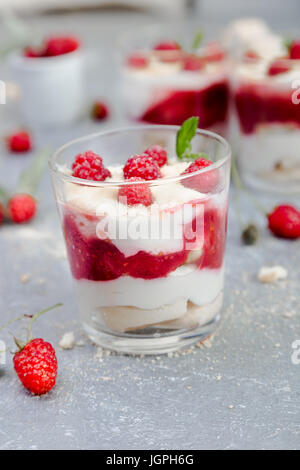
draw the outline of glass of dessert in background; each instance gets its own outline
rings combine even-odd
[[[283,36],[273,33],[263,22],[251,19],[240,21],[228,28],[224,38],[224,44],[231,47],[231,54],[234,58],[231,75],[231,83],[233,103],[233,110],[231,118],[231,138],[237,157],[238,164],[242,178],[248,185],[261,189],[266,189],[284,192],[300,192],[300,186],[300,41],[286,41]]]
[[[120,86],[124,111],[129,118],[137,122],[156,124],[179,125],[190,116],[199,116],[199,127],[217,132],[223,135],[226,134],[227,125],[229,92],[228,83],[228,66],[225,52],[218,41],[210,41],[207,35],[193,25],[175,26],[150,26],[134,33],[127,33],[120,38],[119,45],[121,64],[121,73]]]
[[[68,36],[54,36],[45,40],[43,44],[37,47],[28,47],[11,55],[10,62],[13,78],[20,88],[21,94],[20,106],[22,115],[27,125],[35,127],[64,125],[78,119],[82,110],[84,94],[83,77],[83,58],[82,47],[77,38]]]
[[[210,336],[219,322],[223,299],[224,267],[230,163],[230,147],[223,138],[208,131],[197,130],[197,118],[188,119],[179,132],[177,126],[139,126],[87,136],[65,145],[55,153],[50,162],[53,184],[60,215],[81,318],[85,331],[94,342],[110,349],[130,353],[162,353],[175,350]]]

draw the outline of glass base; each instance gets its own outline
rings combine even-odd
[[[120,333],[104,331],[97,328],[95,324],[90,324],[86,322],[82,323],[84,330],[92,341],[96,344],[106,349],[126,354],[141,355],[147,355],[164,354],[186,348],[199,341],[203,341],[211,335],[216,329],[220,321],[221,316],[218,313],[210,322],[199,327],[187,330],[173,330],[166,332],[162,332],[156,329],[151,334],[147,328],[148,334],[142,332],[133,334],[129,333]]]

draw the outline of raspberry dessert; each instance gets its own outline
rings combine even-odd
[[[84,328],[94,341],[109,348],[129,352],[157,353],[170,351],[210,335],[217,322],[222,304],[230,156],[229,146],[221,137],[197,130],[198,121],[196,117],[184,122],[180,134],[177,127],[169,126],[142,127],[101,134],[88,140],[93,149],[76,156],[76,144],[72,143],[53,156],[51,166],[55,191],[61,215],[68,256]],[[219,155],[207,151],[212,139],[214,144],[209,147]],[[85,139],[79,144],[82,150]]]
[[[227,77],[228,73],[225,52],[217,42],[203,44],[196,40],[195,44],[186,32],[182,35],[186,40],[187,44],[179,43],[171,38],[155,41],[152,36],[152,43],[141,40],[138,45],[130,43],[124,55],[121,71],[121,90],[125,111],[131,119],[145,123],[179,125],[190,116],[199,116],[199,127],[213,130],[225,134],[228,114],[228,108],[229,90]]]
[[[232,130],[236,134],[237,150],[240,170],[245,181],[251,185],[284,191],[299,191],[300,185],[300,158],[299,154],[300,136],[300,125],[299,86],[296,81],[300,76],[300,58],[298,52],[299,41],[294,40],[287,43],[284,38],[275,34],[266,27],[264,29],[256,27],[251,23],[256,35],[249,34],[234,68],[232,76],[232,87],[235,113],[232,120]],[[242,38],[236,43],[243,44]],[[243,37],[246,35],[243,28]]]

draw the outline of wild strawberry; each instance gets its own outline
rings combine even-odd
[[[161,177],[160,169],[158,165],[154,159],[146,154],[136,155],[128,159],[123,169],[124,178],[128,179],[132,177],[137,177],[141,178],[145,180],[154,180]]]
[[[6,137],[6,140],[7,146],[10,152],[14,152],[16,153],[23,152],[27,152],[31,150],[32,149],[32,145],[31,138],[28,132],[24,131],[21,131],[14,133]]]
[[[293,59],[300,59],[300,40],[296,40],[291,43],[290,50],[290,58]]]
[[[268,72],[267,72],[269,76],[274,76],[279,74],[288,72],[290,69],[289,65],[286,64],[280,60],[277,60],[272,63],[271,64],[268,69]]]
[[[207,193],[213,191],[217,185],[219,180],[217,171],[213,170],[193,177],[182,180],[182,184],[186,187],[199,191],[203,193]],[[183,175],[191,174],[202,169],[209,167],[213,162],[204,158],[199,157],[186,168],[182,174]]]
[[[93,106],[92,111],[92,118],[94,118],[96,120],[105,120],[109,115],[109,111],[108,106],[104,103],[100,101],[96,101]]]
[[[74,51],[79,48],[79,40],[73,37],[64,36],[62,37],[52,37],[47,40],[44,51],[43,56],[56,56],[69,53]]]
[[[119,193],[119,200],[125,203],[130,206],[135,205],[141,204],[145,206],[151,205],[153,203],[151,190],[148,184],[136,184],[134,185],[125,185],[120,188]],[[141,182],[146,180],[136,177],[126,180],[128,181],[137,182]]]
[[[138,52],[131,55],[127,58],[127,63],[130,67],[139,68],[145,68],[148,64],[148,59],[146,56],[139,52]]]
[[[153,145],[145,150],[144,153],[149,156],[153,158],[153,160],[157,163],[159,167],[161,167],[167,163],[167,152],[159,145]]]
[[[72,165],[72,169],[73,171],[72,175],[79,178],[97,181],[104,181],[106,178],[111,176],[110,171],[105,168],[101,157],[95,153],[91,151],[86,151],[85,153],[77,155]]]
[[[51,344],[40,338],[36,338],[28,342],[19,352],[15,353],[13,360],[15,370],[24,387],[34,394],[37,395],[42,395],[49,392],[55,385],[57,374],[57,360],[55,351]]]
[[[204,68],[204,63],[203,59],[195,55],[191,54],[190,54],[183,57],[183,69],[187,71],[198,71]]]
[[[284,238],[291,239],[295,239],[300,237],[300,212],[294,207],[290,205],[281,205],[276,207],[268,216],[268,224],[269,228],[273,234],[279,237]]]
[[[29,221],[35,217],[37,206],[36,200],[29,194],[16,194],[9,200],[8,205],[8,214],[12,221],[16,223],[24,223]]]

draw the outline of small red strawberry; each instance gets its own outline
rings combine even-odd
[[[31,137],[28,132],[24,131],[21,131],[14,133],[6,137],[6,141],[7,145],[9,151],[14,153],[27,152],[31,150],[32,148],[32,141]]]
[[[153,49],[157,51],[165,51],[180,50],[181,48],[179,44],[176,41],[172,40],[165,40],[167,41],[163,41],[156,44]]]
[[[155,45],[153,49],[157,54],[158,58],[163,62],[171,63],[179,60],[181,55],[181,48],[179,44],[175,41],[171,40],[167,41],[164,41],[159,43]]]
[[[125,203],[130,206],[141,204],[145,206],[151,205],[153,201],[150,187],[146,184],[135,184],[131,185],[125,185],[120,188],[119,193],[119,198],[120,202]],[[139,182],[145,181],[141,178],[135,177],[130,179],[126,181]]]
[[[296,40],[292,42],[290,46],[290,58],[293,59],[300,59],[300,40]]]
[[[269,76],[273,76],[284,73],[288,72],[290,69],[289,65],[286,64],[280,60],[275,60],[269,67],[268,72],[267,72]]]
[[[13,361],[15,370],[23,386],[35,395],[42,395],[48,393],[54,386],[56,382],[57,372],[57,360],[55,351],[51,344],[40,338],[37,338],[30,341],[22,348],[14,354]]]
[[[60,37],[52,37],[47,40],[44,51],[43,56],[47,56],[49,57],[56,56],[69,53],[74,51],[79,48],[80,44],[77,38],[68,36],[64,36]]]
[[[271,232],[278,237],[290,239],[295,239],[300,237],[300,211],[294,207],[290,205],[280,205],[275,207],[273,211],[268,215],[268,225]]]
[[[208,171],[193,177],[182,180],[182,185],[189,188],[194,189],[203,193],[207,193],[213,191],[216,187],[218,183],[219,179],[217,169],[212,171]],[[186,168],[182,175],[192,174],[197,171],[209,167],[213,162],[205,158],[199,157]]]
[[[148,59],[146,56],[139,52],[138,52],[131,55],[127,58],[127,62],[128,66],[135,68],[145,68],[148,64]]]
[[[109,117],[109,109],[107,105],[101,101],[96,101],[93,106],[92,109],[92,118],[96,120],[100,120],[100,121],[104,120]]]
[[[161,167],[167,163],[167,152],[159,145],[154,145],[148,148],[143,152],[147,155],[153,158],[156,163],[157,163],[159,167]]]
[[[31,195],[27,194],[15,194],[9,201],[7,206],[8,210],[8,214],[10,218],[13,222],[18,223],[18,224],[27,222],[33,219],[36,213],[37,206],[37,202]]]
[[[124,178],[128,179],[132,177],[137,177],[141,178],[145,180],[154,180],[161,177],[160,169],[158,165],[154,159],[146,154],[142,154],[140,155],[136,155],[128,159],[123,169]]]

